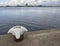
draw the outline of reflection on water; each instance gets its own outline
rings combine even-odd
[[[33,31],[40,30],[49,29],[60,28],[60,8],[58,7],[1,7],[0,10],[0,34],[4,34],[7,33],[7,32],[12,26],[19,25],[25,26],[29,31]]]

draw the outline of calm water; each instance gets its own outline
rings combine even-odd
[[[8,30],[12,27],[16,25],[21,25],[26,27],[29,31],[33,31],[40,30],[49,29],[60,28],[60,8],[58,7],[19,7],[21,8],[17,7],[0,7],[0,34],[4,34],[7,33]]]

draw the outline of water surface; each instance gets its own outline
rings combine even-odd
[[[4,34],[7,33],[8,30],[12,27],[16,25],[20,25],[25,27],[30,31],[42,30],[49,29],[57,29],[55,28],[59,29],[60,27],[60,7],[0,7],[0,34]]]

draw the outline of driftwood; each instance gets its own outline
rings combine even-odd
[[[29,32],[24,33],[24,37],[22,41],[17,42],[15,41],[15,37],[10,34],[2,35],[0,35],[0,46],[60,46],[60,30],[45,30],[43,31],[42,29],[41,31]]]

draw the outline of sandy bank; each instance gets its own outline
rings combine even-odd
[[[15,38],[10,34],[2,35],[0,35],[0,46],[60,46],[60,30],[58,29],[54,30],[45,30],[32,32],[26,32],[24,35],[24,40],[22,40],[21,42],[17,42],[13,39]]]

